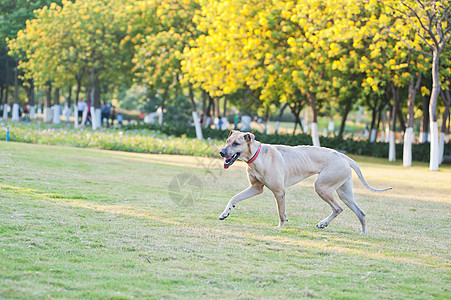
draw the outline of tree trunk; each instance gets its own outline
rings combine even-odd
[[[439,153],[438,136],[437,113],[437,103],[440,92],[439,64],[439,58],[440,54],[436,48],[433,52],[432,77],[433,82],[429,108],[430,118],[431,141],[430,144],[430,164],[429,169],[432,171],[439,171]]]
[[[212,116],[211,111],[213,110],[213,106],[214,102],[212,97],[208,94],[208,107],[206,111],[206,117],[205,115],[204,125],[205,127],[209,127],[211,125],[212,121]]]
[[[351,109],[352,104],[351,101],[347,101],[346,104],[345,109],[343,113],[341,122],[339,130],[338,135],[339,138],[343,138],[343,136],[345,125],[347,118],[348,115]]]
[[[3,102],[5,101],[3,101],[5,89],[4,85],[1,85],[0,88],[0,110],[3,109]]]
[[[377,100],[375,100],[374,106],[370,106],[372,110],[372,118],[370,128],[370,134],[369,141],[370,143],[374,143],[376,140],[377,133],[376,126],[378,114],[378,111]]]
[[[51,106],[51,92],[52,88],[51,83],[47,83],[47,89],[45,90],[44,107],[44,120],[46,123],[50,123],[52,121]]]
[[[392,85],[393,103],[392,110],[391,114],[389,138],[389,161],[396,161],[396,145],[395,137],[396,131],[396,122],[399,99],[399,87],[395,87],[394,83]]]
[[[12,115],[12,121],[19,121],[19,103],[18,105],[19,97],[19,92],[18,79],[18,75],[17,64],[16,67],[14,69],[14,101]]]
[[[78,105],[81,88],[81,78],[77,79],[77,85],[75,98],[74,107],[74,115],[75,119],[74,122],[74,126],[75,128],[79,128],[79,120],[78,109]]]
[[[60,99],[59,101],[60,95],[60,89],[58,88],[56,88],[54,92],[54,97],[53,116],[53,123],[55,124],[59,124],[61,123],[61,119],[60,118],[61,114]]]
[[[383,107],[380,107],[380,109],[378,109],[377,124],[376,122],[375,133],[376,138],[375,141],[377,141],[378,132],[380,128],[381,124],[380,126],[382,119],[383,111]],[[382,132],[383,134],[383,129]]]
[[[68,96],[67,101],[68,107],[71,107],[72,105],[72,86],[69,86],[68,92]]]
[[[72,107],[72,86],[69,86],[68,92],[68,96],[65,102],[64,109],[64,114],[66,117],[66,123],[68,123],[70,122],[70,118]]]
[[[223,111],[223,115],[221,116],[226,117],[227,117],[227,98],[228,97],[224,96]]]
[[[444,149],[445,139],[446,135],[449,135],[449,127],[447,124],[450,119],[450,115],[451,95],[449,89],[442,91],[442,96],[445,106],[445,108],[442,117],[442,122],[440,131],[439,150],[439,163],[441,164],[443,161],[444,153]]]
[[[406,128],[406,123],[402,114],[401,106],[400,105],[400,101],[398,101],[397,106],[398,106],[396,112],[397,112],[397,116],[399,119],[400,128],[401,130],[399,131],[403,132],[405,131],[407,127]],[[399,98],[399,95],[398,96]]]
[[[318,131],[317,118],[316,99],[315,95],[310,92],[306,94],[308,98],[311,106],[312,112],[312,125],[311,130],[312,142],[313,146],[320,147],[319,135]]]
[[[293,107],[290,104],[290,108],[295,118],[295,125],[293,131],[293,137],[296,133],[297,126],[299,123],[302,133],[304,133],[304,129],[300,118],[300,114],[302,110],[302,104],[299,102],[295,102]]]
[[[94,68],[92,68],[91,71],[90,81],[91,85],[91,120],[92,128],[93,130],[97,130],[101,125],[101,111],[100,106],[101,108],[100,97],[100,87],[97,78],[97,70]]]
[[[8,118],[9,99],[9,85],[8,81],[9,67],[9,57],[10,56],[6,55],[5,60],[5,76],[6,74],[5,83],[5,90],[3,106],[3,119],[5,122]]]
[[[429,129],[429,106],[430,98],[426,96],[422,96],[422,110],[423,114],[421,120],[421,126],[419,138],[419,142],[421,143],[425,143],[428,141]]]
[[[219,100],[216,96],[214,99],[214,113],[216,118],[220,118],[220,113]]]
[[[194,98],[194,93],[192,88],[190,85],[189,90],[189,95],[191,103],[192,113],[194,123],[196,132],[196,135],[197,139],[202,140],[203,140],[203,138],[200,121],[198,116]]]
[[[270,120],[269,113],[269,105],[266,109],[265,116],[265,123],[264,132],[265,134],[269,134],[269,118]]]
[[[275,129],[275,134],[278,134],[278,131],[280,124],[284,111],[289,104],[287,103],[285,103],[281,108],[276,122]]]
[[[30,87],[28,91],[28,100],[30,120],[32,120],[36,119],[36,115],[35,96],[35,89],[34,80],[30,80]]]
[[[415,77],[412,77],[409,84],[408,104],[407,123],[407,127],[405,131],[404,139],[403,154],[403,167],[410,167],[412,164],[412,144],[414,137],[414,132],[413,128],[414,122],[414,114],[415,98],[420,86],[422,77],[421,73],[419,73],[415,84]]]
[[[202,90],[202,113],[204,117],[206,116],[207,104],[207,100],[208,96],[206,91]]]

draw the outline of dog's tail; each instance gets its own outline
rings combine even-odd
[[[364,186],[371,191],[376,192],[383,192],[392,189],[392,187],[385,188],[381,189],[376,189],[372,187],[366,182],[360,169],[357,163],[353,160],[347,156],[343,154],[343,158],[344,156],[348,162],[350,166],[355,172],[358,177]]]

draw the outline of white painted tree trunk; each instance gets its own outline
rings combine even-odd
[[[8,118],[8,112],[7,107],[8,109],[7,105],[9,105],[5,103],[4,105],[3,103],[3,113],[2,118],[5,122]]]
[[[388,160],[392,162],[396,161],[396,145],[395,136],[395,132],[390,130],[389,135],[389,156]]]
[[[329,121],[328,126],[328,132],[333,135],[335,134],[335,125],[333,120],[332,117]]]
[[[81,126],[85,126],[85,124],[87,120],[88,111],[86,107],[83,111],[82,115],[82,119]]]
[[[30,120],[35,120],[36,118],[36,106],[30,106],[29,110],[30,112]]]
[[[276,121],[275,126],[275,132],[278,133],[278,130],[280,125],[280,121]]]
[[[403,157],[403,166],[406,167],[411,167],[412,163],[412,143],[414,136],[413,128],[409,127],[408,129],[407,127],[404,137]]]
[[[221,129],[224,130],[225,130],[229,127],[230,123],[228,121],[227,117],[223,117],[221,118],[222,120],[222,125]]]
[[[95,108],[91,107],[92,112],[91,113],[91,122],[92,128],[93,130],[97,130],[100,126],[101,120],[101,109],[99,108]]]
[[[64,108],[63,113],[66,118],[66,123],[69,123],[70,121],[71,109],[68,105],[66,102]]]
[[[444,152],[445,137],[445,133],[441,132],[440,131],[439,144],[439,164],[441,164],[443,162]]]
[[[20,120],[19,115],[19,104],[15,103],[14,102],[12,109],[12,116],[11,121],[12,121],[16,122]]]
[[[252,118],[249,116],[245,115],[241,117],[241,131],[250,131],[251,127],[251,122]]]
[[[384,141],[385,143],[389,142],[390,138],[390,133],[391,131],[390,130],[388,122],[389,123],[388,121],[385,129],[385,137]]]
[[[430,125],[431,134],[430,135],[431,150],[430,155],[431,155],[430,160],[430,164],[429,169],[432,171],[438,171],[439,169],[439,145],[438,130],[438,126],[437,122],[431,122]]]
[[[377,130],[373,128],[372,130],[371,128],[370,141],[371,143],[375,142],[377,137]]]
[[[205,120],[203,125],[205,126],[203,127],[209,127],[212,121],[212,118],[211,117],[207,117],[206,120]]]
[[[53,107],[53,124],[60,124],[61,122],[60,115],[61,117],[61,109],[60,105],[56,104]]]
[[[428,140],[428,132],[425,132],[421,131],[419,135],[419,142],[422,143],[426,143]]]
[[[3,109],[3,119],[4,121],[8,120],[8,114],[10,110],[10,108],[9,104],[5,103]]]
[[[200,120],[196,111],[193,111],[192,114],[195,127],[196,133],[196,135],[197,139],[202,140],[203,140],[203,136],[201,127]]]
[[[163,112],[161,111],[158,116],[158,122],[160,126],[163,124]]]
[[[53,114],[52,113],[52,109],[49,107],[44,107],[44,122],[49,123],[52,121]]]
[[[97,126],[96,130],[97,129],[101,127],[101,108],[95,108],[96,121],[96,126]]]
[[[317,123],[312,123],[311,126],[312,126],[311,130],[311,134],[312,138],[313,146],[320,147],[320,144],[318,131],[318,127]]]
[[[75,117],[74,122],[74,126],[77,130],[79,128],[79,124],[78,109],[77,104],[74,104],[74,117]]]
[[[269,120],[269,118],[265,123],[264,132],[265,134],[269,134],[270,127]]]

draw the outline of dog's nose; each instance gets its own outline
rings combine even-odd
[[[220,152],[221,157],[226,157],[226,153],[225,149],[222,149]]]

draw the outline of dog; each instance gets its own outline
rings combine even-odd
[[[316,225],[319,229],[327,227],[334,218],[340,214],[343,210],[334,198],[335,190],[339,197],[358,217],[362,226],[362,231],[366,235],[366,215],[355,202],[352,181],[352,168],[366,188],[374,192],[383,192],[392,188],[375,189],[366,182],[356,162],[347,156],[332,149],[312,146],[290,146],[263,144],[255,140],[255,136],[251,133],[246,133],[232,130],[227,138],[225,147],[221,149],[220,154],[224,159],[224,169],[228,168],[239,158],[247,162],[247,173],[250,184],[248,188],[231,198],[219,219],[223,220],[228,217],[231,210],[238,202],[262,193],[265,186],[271,190],[274,195],[277,204],[279,219],[279,227],[283,227],[286,221],[285,191],[287,187],[291,186],[310,176],[318,174],[314,185],[316,193],[332,208],[332,213]]]

